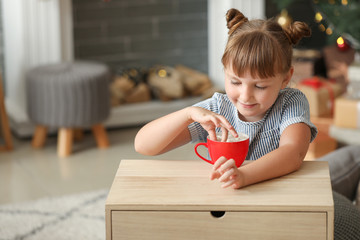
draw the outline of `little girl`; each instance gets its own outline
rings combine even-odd
[[[236,138],[241,131],[249,136],[250,142],[247,159],[255,161],[237,168],[234,160],[221,157],[217,160],[211,173],[211,179],[218,179],[224,187],[240,188],[255,183],[284,175],[299,169],[308,149],[309,143],[316,137],[317,131],[315,127],[309,120],[309,106],[306,98],[299,90],[286,88],[294,71],[291,65],[292,55],[292,46],[305,36],[310,36],[310,29],[304,22],[295,22],[287,29],[283,29],[274,19],[249,21],[242,13],[235,9],[230,9],[227,13],[228,40],[222,60],[225,74],[225,88],[226,94],[215,93],[211,98],[153,121],[144,126],[138,133],[135,139],[135,150],[146,155],[155,155],[163,153],[192,141],[206,141],[207,137],[211,139],[216,139],[216,132],[223,131],[222,141],[226,139],[229,131]]]

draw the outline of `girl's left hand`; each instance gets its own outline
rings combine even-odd
[[[236,168],[235,161],[232,159],[228,159],[224,157],[220,157],[215,163],[210,178],[212,180],[217,179],[221,182],[223,183],[222,186],[224,188],[230,187],[230,186],[235,189],[242,187],[243,185],[244,179],[243,181],[243,176],[237,167]]]

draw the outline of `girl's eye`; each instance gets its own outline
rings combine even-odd
[[[239,85],[242,84],[238,81],[231,81],[231,84],[234,85]]]
[[[268,87],[254,86],[258,89],[263,90],[267,88]]]

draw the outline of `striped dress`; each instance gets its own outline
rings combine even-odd
[[[296,123],[305,123],[311,128],[311,141],[313,141],[317,134],[317,129],[310,121],[309,106],[308,102],[304,94],[299,90],[291,88],[286,88],[281,90],[277,99],[267,112],[262,120],[255,122],[245,122],[239,119],[238,115],[238,111],[225,94],[216,93],[210,98],[194,105],[200,107],[207,109],[223,116],[227,119],[237,132],[241,132],[247,134],[250,140],[249,151],[246,159],[251,160],[255,160],[272,151],[278,148],[281,134],[289,126]],[[188,126],[191,136],[193,142],[206,141],[208,134],[199,123],[195,122]],[[217,127],[216,132],[222,131]]]

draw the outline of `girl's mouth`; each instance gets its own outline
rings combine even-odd
[[[240,105],[244,108],[250,109],[256,106],[256,104],[248,104],[240,103]]]

